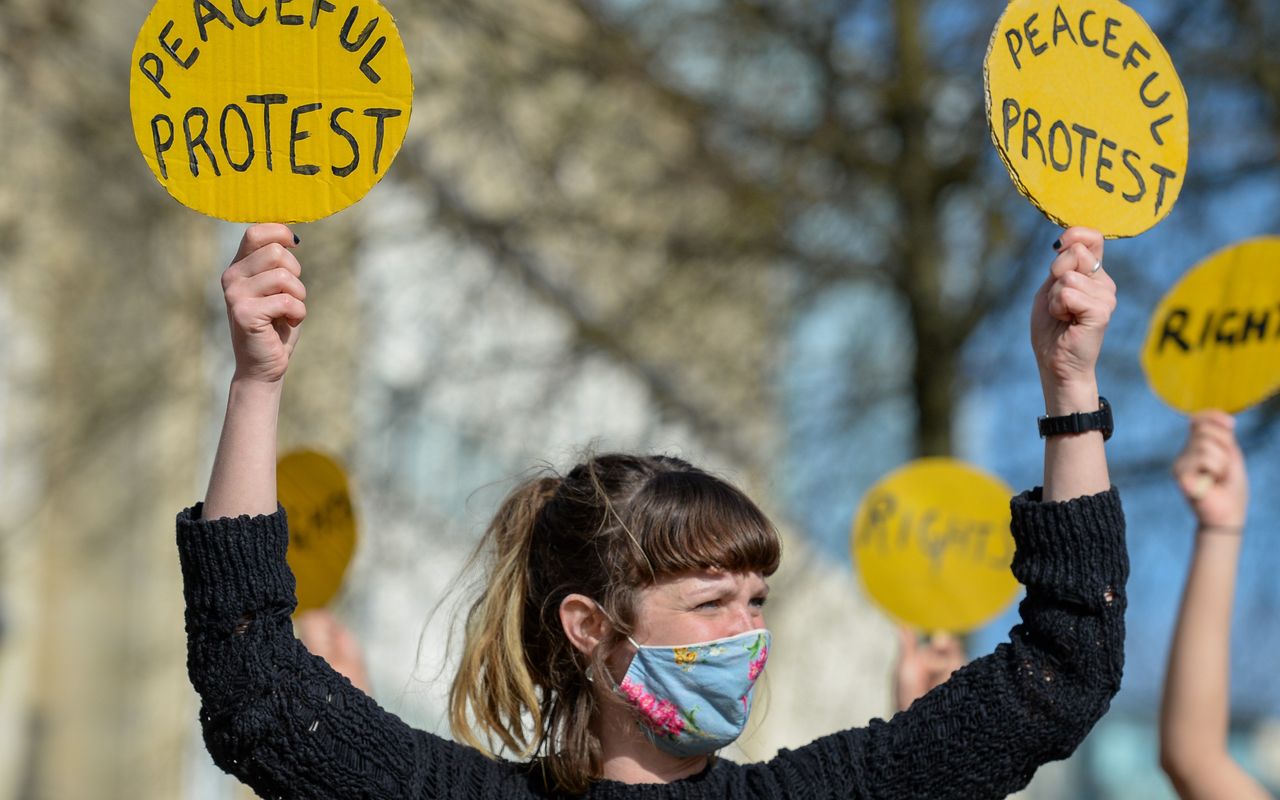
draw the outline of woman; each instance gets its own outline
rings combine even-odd
[[[1227,752],[1229,708],[1230,632],[1235,579],[1248,505],[1248,482],[1243,455],[1234,436],[1235,419],[1221,411],[1209,411],[1196,415],[1191,421],[1188,441],[1173,465],[1174,477],[1198,520],[1193,555],[1169,658],[1160,720],[1161,764],[1181,797],[1187,800],[1264,800],[1270,795],[1240,768]]]
[[[975,661],[891,720],[827,736],[764,763],[737,766],[713,755],[742,730],[770,644],[763,613],[767,581],[780,559],[779,537],[759,509],[737,489],[675,458],[620,455],[598,456],[563,475],[532,479],[508,495],[485,535],[491,559],[488,584],[468,615],[462,664],[451,693],[451,721],[461,744],[410,729],[305,650],[292,635],[293,580],[285,561],[286,522],[274,495],[276,421],[284,373],[306,312],[294,237],[282,224],[250,227],[223,280],[237,365],[206,502],[178,516],[178,540],[185,584],[190,677],[201,697],[203,736],[217,763],[268,797],[539,797],[584,794],[593,798],[808,797],[999,798],[1027,784],[1039,763],[1068,756],[1109,704],[1120,683],[1127,563],[1119,498],[1110,485],[1100,431],[1050,436],[1045,447],[1045,486],[1013,500],[1014,572],[1028,587],[1020,624],[994,654]],[[1099,408],[1094,366],[1115,301],[1113,281],[1101,270],[1103,239],[1094,230],[1070,229],[1054,247],[1060,251],[1033,303],[1032,334],[1049,416],[1062,419]],[[526,760],[512,763],[492,755],[498,743]],[[822,642],[805,643],[821,658]]]

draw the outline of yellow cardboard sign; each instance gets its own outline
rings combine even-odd
[[[992,33],[985,63],[986,106],[991,137],[1018,190],[1055,223],[1063,226],[1082,225],[1098,229],[1109,237],[1134,236],[1152,227],[1170,212],[1182,189],[1188,161],[1188,111],[1186,94],[1168,53],[1140,15],[1117,0],[1011,0]]]
[[[326,606],[337,593],[356,545],[356,525],[347,478],[340,465],[327,456],[311,450],[299,450],[283,456],[277,463],[277,490],[279,502],[285,508],[289,525],[289,541],[287,560],[297,580],[298,612]]]
[[[1010,570],[1015,545],[1009,531],[1011,489],[999,480],[963,462],[947,458],[923,458],[906,465],[878,482],[865,494],[855,518],[851,539],[854,564],[869,595],[893,618],[925,631],[966,632],[978,627],[999,614],[1012,600],[1020,587]]]
[[[404,47],[391,15],[375,0],[158,0],[138,34],[131,61],[130,102],[135,139],[154,176],[176,199],[195,210],[232,222],[307,222],[326,216],[357,202],[386,172],[404,140],[411,110],[413,83]]]
[[[1236,414],[1280,391],[1280,237],[1266,237],[1246,241],[1219,251],[1196,265],[1166,294],[1153,314],[1140,360],[1153,391],[1172,407],[1190,413],[1213,408]]]

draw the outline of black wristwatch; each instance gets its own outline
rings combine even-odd
[[[1076,413],[1054,417],[1042,416],[1038,418],[1039,435],[1043,438],[1058,435],[1082,433],[1097,430],[1102,432],[1104,441],[1109,440],[1114,430],[1114,424],[1111,406],[1105,397],[1099,396],[1099,410],[1089,413]]]

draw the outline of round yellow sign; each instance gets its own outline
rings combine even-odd
[[[340,465],[327,456],[310,450],[299,450],[283,456],[277,464],[277,491],[279,501],[286,511],[289,527],[287,559],[297,581],[298,612],[326,606],[337,593],[355,548],[356,526],[347,478]]]
[[[411,110],[413,83],[404,47],[391,15],[375,0],[158,0],[137,36],[131,63],[130,102],[135,139],[153,174],[177,200],[198,211],[233,222],[307,222],[326,216],[357,202],[385,173],[403,142]]]
[[[991,137],[1018,190],[1056,224],[1092,226],[1110,237],[1134,236],[1152,227],[1169,213],[1182,189],[1188,161],[1189,124],[1186,94],[1170,57],[1141,16],[1119,0],[1012,0],[994,29],[985,61],[986,104]]]
[[[1012,601],[1020,586],[1010,571],[1015,546],[1009,531],[1011,489],[1001,481],[965,463],[950,458],[926,458],[912,462],[879,481],[864,496],[855,519],[851,539],[854,564],[869,595],[894,618],[922,630],[961,633],[977,628],[997,615]]]
[[[1141,360],[1152,390],[1168,404],[1187,413],[1216,408],[1235,414],[1280,391],[1280,236],[1249,240],[1217,252],[1191,269],[1163,298],[1152,317]]]

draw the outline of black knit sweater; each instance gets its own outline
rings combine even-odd
[[[1127,558],[1120,500],[1114,490],[1064,503],[1041,503],[1038,490],[1013,499],[1014,574],[1028,589],[1009,642],[958,671],[952,678],[891,719],[829,735],[760,763],[742,765],[719,759],[697,776],[667,784],[630,785],[604,780],[592,784],[588,798],[690,798],[998,798],[1026,786],[1039,764],[1068,756],[1106,711],[1122,677]],[[467,747],[411,728],[359,691],[296,640],[291,627],[295,582],[285,560],[287,529],[284,514],[204,521],[198,506],[177,516],[178,543],[185,588],[189,676],[202,701],[200,718],[207,747],[218,765],[269,798],[535,798],[549,797],[528,765],[492,760]]]

